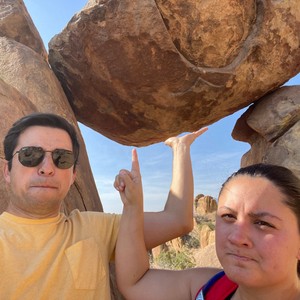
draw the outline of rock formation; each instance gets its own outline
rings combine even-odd
[[[280,1],[260,0],[245,1],[241,0],[206,1],[182,0],[151,1],[113,0],[90,0],[84,8],[72,18],[64,30],[53,38],[49,45],[49,62],[61,83],[78,120],[111,139],[126,145],[144,146],[165,140],[168,137],[186,131],[192,131],[217,121],[231,114],[257,100],[267,93],[276,89],[300,71],[300,35],[299,31],[300,21],[299,0]]]
[[[215,122],[253,103],[237,123],[232,134],[234,138],[251,144],[251,149],[242,159],[242,165],[263,161],[285,165],[295,171],[299,177],[300,163],[299,146],[300,86],[279,88],[300,71],[300,19],[299,0],[248,0],[199,1],[191,0],[122,1],[89,0],[85,7],[71,19],[62,33],[54,37],[49,46],[49,64],[47,52],[22,0],[0,0],[0,110],[3,116],[0,122],[0,133],[1,139],[15,120],[29,113],[38,111],[57,113],[67,118],[77,129],[81,146],[77,178],[66,200],[64,209],[67,213],[74,208],[82,210],[103,210],[100,201],[88,161],[86,150],[76,121],[81,122],[113,140],[126,145],[144,146],[159,142],[184,131],[192,131]],[[218,265],[212,242],[214,233],[210,226],[205,226],[199,231],[201,244],[206,247],[196,250],[199,255],[210,253],[210,258],[195,260],[198,266]],[[5,208],[10,192],[5,189],[4,178],[0,174],[0,212]],[[197,207],[199,213],[213,213],[215,205],[210,198],[203,197],[205,207]],[[113,271],[111,277],[113,299],[123,299],[116,289]],[[183,242],[178,240],[168,245],[176,245],[178,252]],[[5,161],[2,148],[0,154],[0,169]]]
[[[37,111],[50,111],[62,114],[74,124],[78,120],[121,143],[141,146],[164,140],[168,136],[184,131],[189,131],[211,123],[253,102],[258,104],[249,109],[242,119],[256,111],[247,121],[248,127],[237,125],[233,133],[234,137],[239,140],[251,129],[251,140],[252,150],[242,159],[242,165],[261,160],[285,164],[299,172],[298,135],[299,100],[299,87],[285,89],[285,96],[294,100],[288,102],[282,99],[276,109],[284,123],[275,128],[269,126],[277,114],[268,113],[268,124],[263,110],[270,110],[269,105],[276,102],[282,93],[278,87],[300,71],[300,35],[299,31],[300,15],[297,0],[283,1],[242,1],[202,2],[174,0],[145,2],[90,0],[80,13],[74,16],[62,33],[53,38],[50,44],[50,63],[64,89],[65,94],[47,62],[47,52],[22,0],[13,1],[3,0],[0,4],[0,51],[1,85],[5,92],[0,96],[6,98],[1,105],[10,106],[9,99],[19,99],[20,107],[27,106],[18,113],[7,116],[6,127],[2,127],[2,136],[12,121],[28,112]],[[81,209],[102,209],[87,160],[84,144],[80,135],[83,151],[77,179],[73,189],[76,195],[74,200],[68,201],[69,209],[77,206]],[[265,127],[274,128],[271,133],[257,128],[263,122]],[[96,199],[94,203],[86,203],[83,199],[87,194],[89,199]],[[83,183],[81,168],[89,185]],[[293,116],[285,116],[289,106]],[[12,89],[13,96],[6,95]],[[257,120],[262,114],[262,121]]]
[[[77,129],[81,147],[81,153],[79,159],[79,164],[77,170],[77,177],[66,199],[64,209],[67,213],[75,208],[82,210],[97,210],[102,211],[102,207],[90,167],[84,143],[74,114],[59,82],[50,67],[46,59],[47,54],[42,41],[24,5],[22,0],[15,1],[3,0],[0,3],[0,68],[1,72],[0,85],[0,110],[2,114],[0,125],[1,141],[15,120],[29,113],[36,112],[50,112],[59,114],[63,116],[73,124]],[[0,175],[0,211],[4,210],[10,195],[9,190],[6,189],[2,173]],[[4,159],[3,147],[1,147],[0,154],[0,167],[2,170]]]
[[[198,195],[195,199],[195,210],[196,214],[200,215],[207,214],[213,212],[215,212],[217,207],[217,203],[215,199],[214,198],[210,196]]]
[[[300,90],[300,86],[287,86],[281,88],[275,92],[262,98],[248,109],[238,120],[232,133],[233,138],[240,141],[248,142],[251,146],[250,151],[243,156],[241,165],[245,166],[250,164],[262,162],[278,164],[290,168],[300,179]]]

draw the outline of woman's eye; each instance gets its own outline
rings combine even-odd
[[[260,220],[259,220],[254,223],[263,228],[265,227],[274,228],[275,228],[275,226],[267,222]]]
[[[223,214],[222,213],[221,218],[227,221],[231,221],[236,219],[236,217],[234,215],[230,214]]]

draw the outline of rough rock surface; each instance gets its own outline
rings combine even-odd
[[[71,20],[63,31],[52,39],[49,45],[49,62],[60,81],[79,121],[101,133],[111,139],[123,144],[141,146],[163,141],[169,136],[185,131],[192,131],[216,121],[250,104],[269,92],[276,89],[300,71],[300,19],[299,0],[279,1],[264,0],[248,1],[239,0],[209,1],[173,0],[144,1],[92,0],[77,14]]]
[[[195,254],[195,260],[197,267],[212,267],[221,268],[221,265],[216,254],[215,245],[215,243],[212,243],[203,248],[198,250]]]
[[[47,59],[48,55],[42,41],[39,33],[34,25],[30,16],[22,0],[0,0],[0,36],[5,36],[27,46],[32,49],[39,54],[45,59]]]
[[[195,198],[195,212],[198,214],[207,214],[213,212],[215,212],[217,208],[217,203],[215,199],[213,197],[209,196],[200,195]]]
[[[46,53],[38,33],[32,22],[22,1],[16,1],[2,0],[0,3],[0,30],[1,34],[0,41],[0,110],[2,113],[0,132],[2,141],[7,131],[16,120],[29,113],[36,112],[50,112],[62,115],[76,127],[81,145],[81,153],[79,159],[79,164],[77,170],[77,177],[66,199],[64,209],[67,213],[76,208],[83,210],[95,210],[102,211],[102,207],[90,167],[84,143],[76,119],[68,101],[60,84],[46,60]],[[0,193],[0,211],[3,211],[6,206],[10,194],[6,188],[4,182],[3,174],[0,173]],[[2,166],[4,161],[3,147],[1,147],[0,154],[0,166]]]
[[[23,95],[17,90],[11,86],[0,79],[0,109],[3,117],[0,118],[0,135],[2,140],[6,134],[8,129],[15,120],[15,116],[30,113],[36,110],[36,107]],[[7,188],[2,172],[0,174],[0,213],[6,208],[7,202],[10,196],[10,190]],[[2,145],[1,147],[0,154],[0,169],[3,170],[4,154]],[[13,106],[14,114],[7,113],[11,112]],[[13,104],[17,103],[17,105]]]
[[[243,166],[261,162],[272,163],[282,165],[289,168],[300,178],[300,90],[300,86],[286,86],[262,98],[248,109],[238,120],[232,133],[233,138],[237,140],[247,142],[251,145],[251,149],[243,156],[241,164]]]
[[[279,1],[263,0],[251,1],[233,0],[215,1],[168,0],[144,1],[90,0],[82,11],[74,16],[64,31],[53,39],[50,45],[50,62],[63,86],[65,94],[47,62],[47,53],[22,0],[0,0],[0,109],[2,116],[0,123],[0,134],[2,139],[7,130],[16,119],[28,113],[36,111],[53,112],[63,115],[77,127],[82,148],[76,181],[66,200],[65,208],[67,212],[75,208],[82,210],[102,210],[100,201],[89,166],[84,144],[76,120],[80,121],[119,143],[141,146],[161,141],[167,137],[185,131],[191,131],[216,121],[251,103],[255,102],[237,123],[233,133],[233,138],[251,143],[251,150],[242,158],[242,165],[263,161],[286,165],[299,174],[300,167],[299,144],[299,111],[300,87],[276,89],[300,71],[300,19],[299,0]],[[218,265],[212,242],[214,231],[206,227],[199,237],[205,248],[196,250],[199,256],[198,266],[209,266]],[[5,187],[4,178],[0,173],[0,212],[4,209],[10,193]],[[123,299],[116,287],[112,264],[111,281],[113,299]],[[213,203],[208,202],[200,211],[212,211]],[[0,167],[3,166],[4,154],[0,149]],[[170,243],[178,248],[182,245],[177,240]],[[277,90],[262,98],[266,93]]]

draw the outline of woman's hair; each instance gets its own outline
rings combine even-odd
[[[40,126],[56,128],[61,129],[67,132],[71,139],[72,143],[72,147],[75,159],[74,170],[78,161],[79,151],[80,146],[77,137],[76,131],[73,125],[70,124],[67,120],[60,116],[55,114],[45,113],[33,113],[22,118],[15,122],[8,132],[4,139],[3,143],[4,147],[5,158],[8,162],[8,167],[11,171],[13,153],[17,145],[20,134],[25,131],[28,127],[35,126]]]
[[[220,196],[224,188],[229,181],[239,175],[247,175],[253,177],[260,177],[268,179],[271,182],[278,188],[285,197],[283,201],[292,211],[295,215],[297,219],[299,233],[300,235],[300,180],[292,171],[285,167],[277,165],[259,163],[259,164],[250,165],[246,167],[241,168],[236,172],[231,175],[223,184],[220,191],[219,196]],[[300,278],[300,263],[298,260],[298,275]]]

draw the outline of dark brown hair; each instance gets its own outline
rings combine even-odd
[[[11,171],[13,153],[17,145],[20,134],[29,127],[34,126],[42,126],[47,127],[58,128],[66,131],[69,135],[71,139],[74,156],[75,157],[74,170],[78,161],[79,152],[80,148],[76,132],[74,126],[70,124],[67,120],[60,116],[55,114],[47,113],[33,113],[22,118],[15,122],[8,132],[4,139],[3,145],[4,147],[5,158],[8,162],[8,167]]]
[[[219,196],[220,196],[224,188],[229,181],[239,175],[246,175],[254,177],[262,177],[267,179],[275,185],[282,193],[285,197],[283,201],[291,210],[295,215],[297,219],[299,232],[300,235],[300,180],[292,171],[285,167],[277,165],[259,163],[261,164],[257,164],[251,165],[241,168],[236,172],[231,175],[223,184],[220,191]],[[300,278],[300,263],[298,260],[298,275]]]

